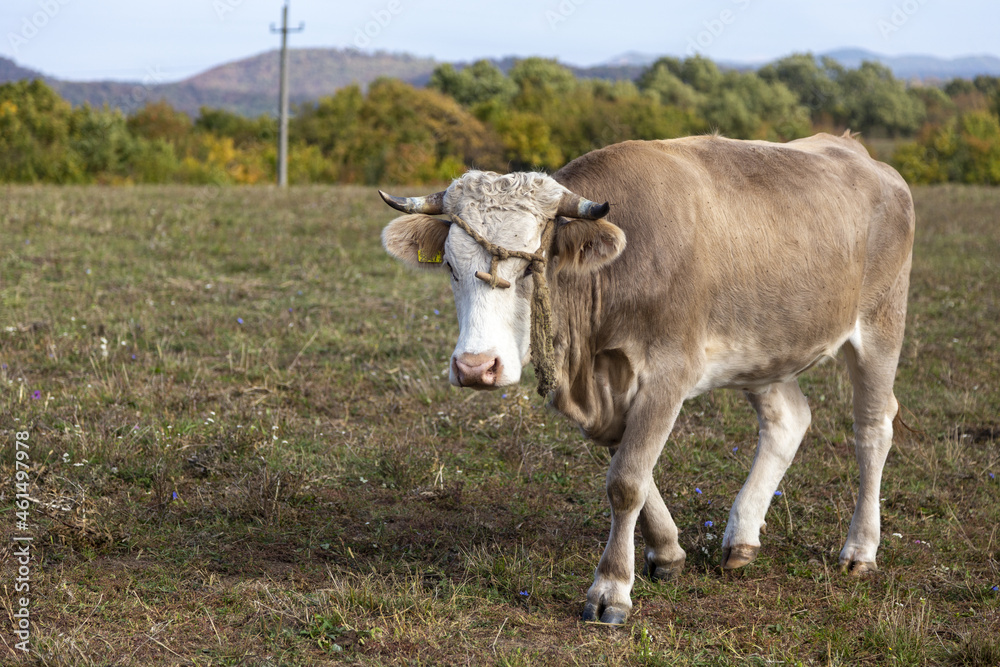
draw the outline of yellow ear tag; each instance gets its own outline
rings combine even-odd
[[[440,251],[432,255],[428,252],[426,252],[422,249],[418,249],[417,257],[419,263],[443,263],[443,253]]]

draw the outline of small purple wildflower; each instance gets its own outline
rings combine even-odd
[[[782,496],[783,494],[783,492],[779,490],[776,490],[774,494],[776,496]]]
[[[995,592],[1000,592],[1000,586],[995,585],[993,586],[992,586],[991,590]]]
[[[507,395],[509,394],[505,393],[503,395],[502,393],[502,398],[505,399],[509,396]]]
[[[289,313],[292,313],[293,312],[293,308],[291,307],[289,307],[288,310]]]
[[[32,394],[32,400],[36,400],[40,399],[42,395],[40,390],[34,390]]]
[[[433,312],[435,315],[439,315],[440,313],[441,312],[437,309],[434,309]]]
[[[519,595],[526,597],[530,597],[528,596],[530,595],[528,591],[524,590],[519,592]]]
[[[704,523],[704,526],[709,528],[713,526],[714,525],[713,521],[709,520]]]
[[[178,498],[178,493],[175,491],[173,491],[172,496],[173,500],[177,500]]]
[[[132,360],[135,360],[137,358],[135,354],[132,354],[131,356]]]
[[[238,323],[242,325],[244,322],[244,320],[243,319],[238,317],[237,320]]]
[[[734,446],[732,450],[733,452],[737,452],[739,448],[738,446]]]
[[[995,474],[992,472],[990,472],[989,475],[990,479],[995,479]]]
[[[696,487],[695,492],[700,495],[702,494],[702,490],[700,488]]]

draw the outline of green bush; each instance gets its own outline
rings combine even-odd
[[[840,133],[846,126],[869,135],[913,138],[898,145],[891,162],[913,183],[959,182],[1000,185],[1000,77],[950,81],[944,86],[907,86],[882,65],[867,62],[853,70],[809,54],[795,54],[764,67],[759,72],[724,70],[706,58],[661,58],[643,71],[636,82],[580,79],[557,61],[538,58],[519,60],[507,74],[486,60],[458,70],[447,64],[434,70],[428,88],[416,88],[398,80],[378,79],[365,92],[356,84],[298,108],[290,123],[289,170],[291,183],[427,183],[447,181],[470,167],[498,170],[553,169],[588,151],[628,139],[664,139],[716,130],[728,137],[785,141],[823,130]],[[203,108],[194,120],[162,101],[150,103],[127,117],[117,110],[72,107],[42,81],[0,84],[0,182],[255,184],[275,180],[278,121],[270,116],[246,118],[224,110]]]
[[[378,183],[422,183],[449,180],[460,174],[466,164],[493,169],[502,168],[500,140],[496,133],[451,98],[433,90],[415,88],[398,80],[381,79],[370,85],[367,96],[356,86],[348,87],[314,104],[301,107],[292,125],[292,135],[296,142],[317,146],[331,165],[324,173],[336,176],[341,182]]]
[[[0,85],[0,180],[7,182],[46,182],[65,183],[84,182],[87,177],[81,156],[71,147],[71,133],[74,123],[74,110],[42,81],[21,81]]]
[[[970,111],[948,120],[944,125],[925,128],[919,140],[901,145],[893,155],[892,163],[910,183],[930,183],[952,181],[974,184],[1000,185],[1000,120],[996,114],[985,111]]]

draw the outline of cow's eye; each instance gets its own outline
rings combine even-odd
[[[526,278],[532,275],[532,265],[530,262],[526,267],[522,275],[522,277]]]
[[[455,280],[457,283],[457,278],[454,271],[452,267],[449,263],[445,262],[444,261],[444,265],[448,270],[450,274],[452,280]]]

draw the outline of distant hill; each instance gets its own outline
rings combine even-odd
[[[688,57],[674,54],[653,54],[635,51],[630,51],[618,55],[591,68],[592,69],[607,68],[633,68],[641,71],[662,57],[673,57],[681,59]],[[748,62],[712,59],[721,69],[743,71],[754,70],[766,64],[766,62]]]
[[[418,85],[425,85],[438,63],[432,59],[380,52],[368,54],[356,50],[322,49],[291,49],[290,54],[290,97],[293,103],[315,100],[353,83],[365,86],[380,77],[396,78]],[[280,73],[280,53],[274,50],[253,57],[219,66],[178,83],[173,98],[181,100],[178,107],[195,111],[202,105],[222,107],[253,115],[276,112]]]
[[[80,82],[63,81],[18,65],[13,61],[0,56],[0,83],[35,78],[44,79],[74,105],[110,106],[131,113],[149,101],[163,100],[195,117],[202,106],[225,109],[248,116],[276,113],[279,82],[279,52],[275,50],[218,66],[182,81],[163,84],[112,81]],[[369,53],[351,49],[291,49],[291,101],[295,104],[316,100],[354,82],[364,87],[379,77],[398,78],[418,86],[425,86],[438,62],[434,59],[382,52]],[[943,81],[958,77],[969,78],[979,74],[1000,76],[1000,58],[987,55],[948,59],[920,55],[904,56],[887,56],[860,49],[841,49],[817,55],[832,57],[846,67],[855,68],[864,60],[878,61],[890,67],[896,76],[908,80]],[[659,56],[637,52],[627,52],[600,65],[586,68],[567,65],[576,76],[611,80],[634,79]],[[723,67],[743,70],[757,68],[761,63],[718,62]],[[517,57],[510,56],[492,61],[505,72],[517,62]],[[458,69],[468,63],[455,63]]]
[[[280,54],[275,50],[216,67],[182,81],[163,84],[112,81],[80,82],[63,81],[17,65],[11,60],[0,57],[0,83],[33,78],[42,78],[74,105],[90,104],[97,107],[107,104],[128,113],[140,108],[148,101],[166,99],[172,106],[196,117],[202,106],[225,109],[248,116],[277,112],[278,100]],[[291,49],[290,54],[291,85],[289,94],[293,104],[315,100],[353,83],[366,86],[380,76],[396,78],[421,86],[426,84],[433,70],[439,63],[432,59],[379,52],[370,54],[351,49]]]
[[[627,63],[616,64],[610,63],[602,64],[590,67],[581,67],[563,63],[577,78],[594,78],[614,81],[627,79],[636,80],[647,66]],[[507,57],[488,59],[506,75],[512,69],[521,58],[516,56],[505,56]],[[473,64],[469,62],[451,63],[458,70]]]
[[[629,66],[634,66],[645,67],[651,64],[661,56],[635,51],[629,51],[620,54],[602,63],[601,66],[610,66],[614,67]]]
[[[889,67],[896,77],[906,80],[937,81],[944,81],[956,78],[972,78],[978,75],[1000,76],[1000,58],[989,55],[969,56],[951,59],[922,55],[889,56],[858,48],[845,48],[817,54],[817,58],[828,56],[850,69],[855,69],[864,61],[873,61],[881,63]],[[630,51],[611,58],[602,65],[610,67],[631,66],[642,68],[651,64],[661,56],[640,52]],[[766,63],[751,63],[735,61],[716,61],[720,67],[743,70],[756,69]]]
[[[46,78],[44,75],[36,71],[19,66],[14,61],[0,56],[0,83],[27,79]]]
[[[877,61],[889,67],[896,77],[907,80],[944,81],[956,78],[972,78],[978,75],[1000,76],[1000,58],[989,55],[969,56],[951,59],[947,59],[923,55],[886,56],[862,49],[840,49],[821,54],[831,57],[847,68],[856,68],[864,61]]]

